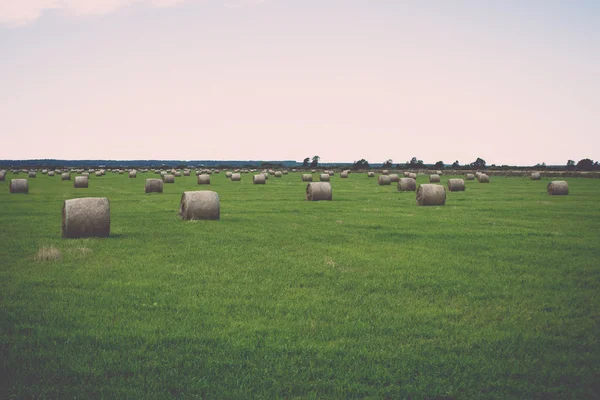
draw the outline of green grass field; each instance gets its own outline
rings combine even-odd
[[[395,186],[377,186],[376,178],[354,173],[347,179],[332,176],[333,202],[307,202],[299,173],[269,178],[266,185],[252,185],[252,174],[243,174],[241,182],[230,182],[223,173],[213,175],[210,187],[196,185],[196,176],[176,178],[175,184],[165,184],[163,194],[144,194],[144,180],[156,174],[90,176],[89,189],[73,189],[73,182],[41,175],[29,181],[29,195],[9,194],[10,171],[0,186],[0,398],[572,398],[599,398],[600,390],[600,179],[569,178],[569,196],[547,196],[547,180],[493,177],[488,185],[467,180],[467,191],[448,193],[445,207],[416,207],[414,192],[398,193]],[[61,210],[64,199],[99,196],[111,199],[111,236],[106,239],[61,239]],[[182,221],[178,215],[181,193],[188,190],[215,190],[221,198],[221,221]],[[39,249],[52,246],[61,251],[60,260],[36,260]],[[419,176],[416,183],[426,183],[427,176]]]

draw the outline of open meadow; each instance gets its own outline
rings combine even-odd
[[[0,190],[0,398],[545,398],[600,398],[600,179],[568,178],[569,196],[550,196],[545,192],[549,177],[536,181],[521,177],[491,177],[489,185],[467,180],[465,192],[447,192],[446,206],[417,207],[414,192],[397,192],[396,185],[380,186],[365,173],[351,173],[347,179],[331,176],[333,201],[307,202],[300,172],[268,179],[265,185],[253,185],[251,172],[234,183],[222,173],[211,175],[211,185],[198,185],[194,173],[164,185],[164,193],[144,193],[144,179],[159,177],[153,173],[89,175],[89,189],[73,188],[73,182],[40,174],[29,180],[29,194],[9,194],[9,179],[28,177],[8,172]],[[106,197],[110,200],[111,230],[109,238],[62,239],[61,212],[64,200],[78,197]],[[220,195],[220,221],[183,221],[177,212],[183,191],[212,190]],[[417,184],[429,182],[426,175],[418,175]]]

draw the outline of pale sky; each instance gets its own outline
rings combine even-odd
[[[324,162],[350,162],[364,158],[375,164],[389,159],[401,164],[414,156],[430,164],[437,161],[469,163],[481,156],[488,164],[533,165],[537,163],[564,164],[570,159],[600,159],[600,0],[127,0],[0,0],[0,159],[56,158],[60,159],[297,160],[319,155]]]

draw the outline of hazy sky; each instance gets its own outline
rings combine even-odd
[[[415,157],[429,163],[438,161],[468,163],[481,156],[490,164],[531,165],[538,163],[565,164],[568,159],[600,159],[600,1],[594,0],[171,0],[0,0],[0,159],[56,158],[67,159],[209,159],[298,160],[318,154],[325,162],[349,162],[364,158],[376,164],[390,158],[396,163]]]

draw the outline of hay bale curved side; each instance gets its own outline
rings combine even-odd
[[[371,171],[367,173],[367,176],[370,177],[374,177],[375,175],[375,173]]]
[[[538,172],[534,172],[532,173],[531,174],[531,180],[540,180],[541,178],[541,174]]]
[[[389,185],[391,184],[391,180],[389,175],[379,175],[378,178],[378,185]]]
[[[280,171],[275,171],[274,175],[277,179],[278,178],[282,177],[283,173]]]
[[[346,171],[342,171],[340,174],[340,178],[348,178],[348,172]]]
[[[447,183],[449,191],[453,192],[456,191],[465,191],[465,184],[463,179],[449,179]]]
[[[263,174],[255,174],[257,175],[253,175],[253,184],[265,184],[266,182],[266,176]]]
[[[311,174],[303,174],[302,177],[302,181],[305,182],[312,182],[313,178]]]
[[[213,191],[187,191],[182,194],[180,205],[180,210],[179,212],[183,220],[220,220],[220,200],[218,194]]]
[[[435,183],[440,182],[440,176],[437,174],[431,174],[429,178],[429,182],[431,183]]]
[[[64,201],[62,212],[62,237],[67,238],[104,237],[108,237],[110,233],[110,201],[106,198],[78,198]]]
[[[205,184],[210,185],[210,175],[206,174],[201,174],[197,176],[197,184],[200,185],[201,185]]]
[[[61,180],[71,180],[71,176],[70,173],[62,173],[61,176]]]
[[[31,171],[28,173],[28,177],[31,178],[36,178],[37,176],[36,172],[35,171]]]
[[[88,177],[86,176],[76,176],[74,179],[74,188],[88,188],[89,183],[88,181]]]
[[[133,171],[130,171],[128,175],[130,179],[131,178],[137,178],[137,171],[135,170],[131,170]]]
[[[490,182],[489,177],[488,175],[482,173],[478,175],[477,174],[477,178],[479,182],[480,183],[488,183]]]
[[[412,178],[404,177],[406,178],[401,178],[398,183],[397,186],[398,191],[415,191],[416,189],[416,180]]]
[[[394,183],[398,183],[400,178],[398,174],[388,174],[389,177],[391,182]]]
[[[466,176],[466,178],[464,179],[469,180],[473,180],[475,179],[475,175],[470,173],[467,173]]]
[[[319,201],[323,200],[330,201],[332,200],[332,190],[330,182],[316,182],[314,183],[308,183],[306,190],[306,199],[310,201]]]
[[[416,180],[417,178],[417,174],[415,173],[410,173],[409,172],[408,177]]]
[[[150,178],[145,180],[145,193],[162,193],[163,191],[163,181],[160,179],[154,178]]]
[[[9,191],[11,193],[23,193],[27,194],[29,189],[28,186],[28,180],[26,179],[12,179],[10,180]]]
[[[569,193],[568,183],[565,181],[550,181],[547,187],[547,193],[550,195],[568,195]]]
[[[441,185],[435,184],[421,184],[418,188],[416,194],[416,201],[417,205],[422,206],[440,206],[445,204],[446,196],[445,188]]]
[[[233,173],[231,176],[231,181],[241,181],[241,173]]]
[[[320,181],[323,182],[329,182],[330,180],[330,175],[327,173],[322,173],[324,174],[320,174]]]
[[[0,170],[0,181],[5,181],[6,177],[6,171],[4,170]]]
[[[175,176],[171,174],[167,174],[163,175],[163,182],[166,183],[174,183],[175,181]]]

